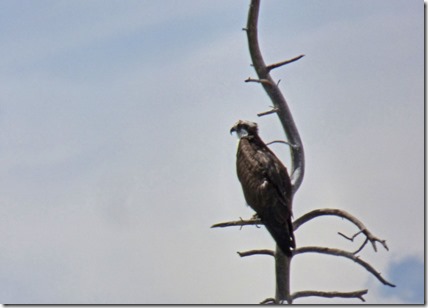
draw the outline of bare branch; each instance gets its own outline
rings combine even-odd
[[[377,253],[376,242],[381,243],[386,250],[389,250],[386,244],[386,241],[378,238],[371,233],[365,226],[362,222],[352,215],[347,212],[343,210],[337,209],[331,209],[326,208],[322,209],[317,209],[310,212],[304,215],[297,219],[293,223],[293,227],[296,231],[301,225],[310,220],[317,217],[324,216],[337,216],[346,219],[358,227],[360,231],[366,236],[371,243],[375,252],[376,251]],[[355,236],[359,234],[358,232]]]
[[[355,262],[363,267],[372,274],[382,283],[391,287],[395,287],[395,285],[389,282],[382,277],[380,273],[375,270],[371,265],[352,253],[338,249],[336,249],[325,247],[307,246],[309,247],[303,247],[299,248],[294,251],[293,256],[304,253],[318,253],[331,255],[336,256],[344,257],[351,260]]]
[[[239,226],[254,225],[258,226],[259,225],[263,225],[263,222],[258,218],[256,218],[252,217],[252,218],[247,220],[243,220],[242,218],[238,221],[233,221],[218,223],[211,226],[211,228],[222,228],[226,227]]]
[[[271,109],[271,110],[259,113],[256,115],[259,117],[275,113],[279,110],[276,108],[275,108]]]
[[[291,59],[276,63],[272,64],[267,66],[268,71],[271,71],[273,69],[289,64],[298,60],[305,56],[303,55],[304,54],[300,55]]]
[[[275,256],[275,254],[273,250],[265,249],[262,249],[258,250],[252,250],[244,252],[237,252],[240,257],[245,257],[255,255],[264,255]]]
[[[297,146],[290,143],[286,141],[280,140],[276,140],[266,143],[266,145],[270,145],[276,143],[282,143],[294,148],[297,147]]]
[[[385,240],[382,240],[373,235],[365,226],[362,222],[347,212],[339,209],[331,209],[326,208],[322,209],[317,209],[310,212],[302,216],[294,221],[293,224],[294,232],[303,224],[317,217],[326,216],[335,216],[347,219],[349,221],[358,227],[361,230],[355,234],[351,238],[339,232],[341,236],[351,241],[355,240],[355,237],[362,233],[366,236],[366,240],[358,250],[352,254],[355,254],[362,250],[367,243],[367,240],[371,242],[373,247],[376,252],[376,242],[380,242],[387,251],[388,249]],[[211,228],[222,228],[227,227],[238,226],[242,227],[248,225],[257,225],[255,226],[263,225],[263,222],[258,217],[254,216],[251,218],[244,221],[241,217],[239,221],[231,221],[218,223],[211,226]],[[273,141],[276,142],[287,143],[284,141]]]
[[[266,85],[272,86],[273,83],[267,79],[256,79],[249,77],[244,81],[247,82],[253,82],[260,83]]]
[[[358,298],[365,303],[365,299],[362,297],[369,291],[366,289],[363,290],[361,290],[350,292],[334,292],[336,291],[331,292],[315,291],[311,290],[303,291],[296,292],[291,295],[291,299],[294,300],[298,298],[305,297],[315,296],[320,297],[333,298],[337,297],[344,298]]]

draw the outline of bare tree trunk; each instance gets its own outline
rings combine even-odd
[[[290,285],[290,272],[291,258],[287,257],[286,255],[282,253],[281,249],[277,245],[275,255],[275,275],[276,283],[275,302],[280,303],[286,300],[290,305],[292,302],[291,298]]]
[[[323,208],[314,210],[293,221],[294,232],[303,224],[315,218],[328,215],[342,218],[347,220],[359,229],[357,233],[350,237],[338,232],[341,236],[348,240],[353,241],[355,237],[362,234],[366,237],[364,242],[354,253],[334,248],[313,246],[314,247],[299,247],[295,249],[290,257],[284,255],[278,245],[275,252],[267,249],[260,249],[237,253],[242,257],[257,255],[264,255],[273,256],[275,260],[276,291],[275,298],[267,298],[261,303],[285,303],[291,304],[295,299],[305,297],[313,296],[329,298],[357,298],[365,302],[363,297],[368,291],[367,289],[348,292],[305,290],[291,293],[290,282],[290,271],[291,261],[294,256],[305,253],[317,253],[346,258],[360,265],[385,285],[396,287],[385,279],[368,263],[356,255],[370,242],[374,250],[377,251],[376,243],[380,243],[388,251],[386,241],[378,238],[371,233],[362,222],[344,210]],[[303,55],[298,56],[291,59],[269,65],[266,65],[259,47],[257,25],[260,6],[260,0],[251,0],[246,30],[252,63],[259,79],[248,78],[246,82],[260,83],[273,103],[273,109],[257,114],[263,116],[276,113],[282,125],[288,141],[272,141],[290,144],[291,164],[291,181],[293,188],[293,196],[299,188],[303,180],[305,169],[304,149],[300,136],[287,103],[278,86],[269,74],[271,70],[299,60]],[[264,224],[259,219],[254,217],[248,220],[231,221],[215,224],[211,228],[238,226]]]
[[[277,113],[285,133],[290,144],[291,160],[291,181],[293,188],[293,195],[298,189],[303,181],[305,166],[304,152],[303,145],[298,130],[286,101],[277,84],[270,75],[270,70],[292,62],[290,60],[268,66],[266,65],[261,52],[258,41],[258,20],[260,5],[260,0],[252,0],[249,9],[247,25],[246,29],[247,33],[249,49],[253,65],[259,78],[258,80],[248,79],[246,80],[260,82],[273,103],[274,109],[268,112],[260,114],[260,116],[272,113]],[[291,304],[290,291],[290,266],[291,258],[284,255],[277,246],[275,255],[276,285],[276,293],[275,300],[277,303],[285,300]],[[298,59],[303,57],[299,55]]]

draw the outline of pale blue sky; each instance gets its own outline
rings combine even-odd
[[[275,247],[267,231],[253,228],[213,230],[208,227],[217,222],[252,216],[252,211],[246,206],[235,172],[236,138],[229,135],[230,126],[240,118],[259,122],[261,135],[266,141],[283,138],[278,120],[273,116],[257,118],[256,113],[267,110],[270,102],[260,86],[242,82],[249,76],[254,77],[244,31],[249,1],[216,0],[150,1],[95,0],[53,1],[8,0],[0,2],[0,148],[2,153],[0,163],[0,303],[56,303],[60,304],[113,303],[255,303],[274,295],[273,262],[267,256],[240,260],[235,251]],[[369,288],[367,303],[419,303],[423,301],[424,229],[424,55],[423,2],[414,0],[263,0],[260,18],[260,43],[268,63],[306,54],[302,60],[274,72],[295,116],[306,149],[307,173],[294,202],[295,218],[313,209],[327,207],[342,208],[360,218],[373,233],[387,241],[391,251],[367,249],[360,254],[398,286],[392,292],[352,262],[321,256],[300,256],[293,259],[292,290],[312,289],[347,291]],[[338,231],[351,234],[357,230],[336,218],[323,218],[297,230],[297,245],[328,245],[352,250],[357,248],[336,235]],[[298,303],[356,303],[360,301],[310,298]],[[287,148],[279,144],[271,147],[288,164]]]

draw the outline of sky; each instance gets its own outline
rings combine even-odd
[[[268,110],[271,103],[260,85],[243,81],[253,76],[244,28],[249,1],[167,0],[73,0],[8,0],[0,2],[0,173],[0,303],[21,304],[250,304],[274,296],[274,263],[270,256],[257,256],[240,259],[236,252],[262,248],[273,249],[275,244],[265,229],[256,227],[210,229],[214,223],[251,217],[253,213],[246,204],[235,171],[236,137],[229,134],[230,127],[239,119],[257,121],[264,141],[285,138],[276,115],[259,118],[256,113]],[[306,174],[293,202],[295,219],[316,208],[340,208],[359,218],[376,236],[387,241],[389,252],[379,245],[376,253],[369,244],[359,255],[398,287],[386,287],[353,261],[320,255],[300,255],[292,260],[291,290],[350,291],[369,288],[366,303],[424,303],[424,23],[423,2],[415,0],[262,0],[259,22],[260,45],[267,64],[306,54],[302,60],[271,72],[287,99],[303,141],[306,157]],[[296,232],[297,246],[328,246],[353,251],[365,240],[360,235],[352,244],[336,233],[356,234],[357,228],[336,217],[323,217],[307,223]],[[301,298],[295,303],[361,303],[358,299]],[[290,162],[287,146],[278,143],[270,147],[287,166]]]

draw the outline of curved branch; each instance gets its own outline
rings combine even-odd
[[[317,209],[305,214],[293,222],[293,227],[296,231],[301,225],[314,218],[322,216],[337,216],[346,219],[358,227],[360,231],[357,235],[361,232],[365,235],[372,245],[375,252],[377,252],[376,242],[381,243],[386,250],[389,250],[385,240],[382,240],[373,235],[366,227],[362,222],[355,217],[349,213],[343,210],[337,209],[331,209],[326,208],[322,209]]]
[[[258,76],[258,79],[247,79],[247,81],[253,81],[261,83],[261,84],[273,103],[274,107],[278,109],[277,114],[282,125],[288,140],[292,144],[297,146],[294,148],[290,148],[292,165],[291,168],[291,179],[293,187],[293,194],[297,191],[303,181],[305,166],[303,145],[298,131],[292,115],[290,111],[287,103],[277,84],[270,75],[269,71],[274,68],[300,59],[302,56],[297,57],[292,59],[268,66],[265,63],[259,47],[257,26],[260,4],[260,0],[252,0],[250,6],[246,30],[252,63]]]
[[[381,243],[386,250],[389,250],[385,240],[382,240],[372,234],[362,222],[352,215],[344,210],[324,208],[325,209],[317,209],[305,214],[297,219],[293,223],[293,228],[295,232],[300,226],[309,221],[317,217],[326,216],[335,216],[343,218],[349,221],[358,227],[360,231],[355,234],[351,237],[349,237],[339,232],[340,235],[347,239],[351,241],[357,236],[362,233],[366,236],[366,239],[357,251],[352,253],[355,254],[362,250],[367,243],[367,240],[371,242],[374,249],[377,253],[376,242]],[[241,218],[237,221],[231,221],[218,223],[211,226],[211,228],[222,228],[227,227],[238,226],[242,227],[248,225],[257,225],[255,226],[263,225],[263,223],[258,217],[254,216],[252,218],[245,220]]]
[[[296,292],[291,295],[291,299],[294,300],[298,298],[305,297],[315,296],[320,297],[332,298],[336,297],[345,298],[358,298],[365,303],[365,299],[362,297],[369,291],[366,289],[363,290],[361,290],[350,292],[334,292],[315,291],[311,290],[303,291]]]
[[[369,240],[370,239],[366,238],[362,245],[357,250],[353,252],[354,255],[360,252],[365,246],[368,242]]]
[[[355,262],[363,267],[372,274],[382,283],[391,287],[395,287],[395,285],[389,282],[382,277],[380,273],[375,270],[370,264],[356,256],[353,253],[341,250],[324,247],[309,246],[307,247],[302,247],[297,249],[293,252],[293,256],[304,253],[318,253],[331,255],[336,256],[344,257],[351,260]]]
[[[277,304],[276,300],[274,299],[276,298],[268,298],[259,303],[262,304]]]

